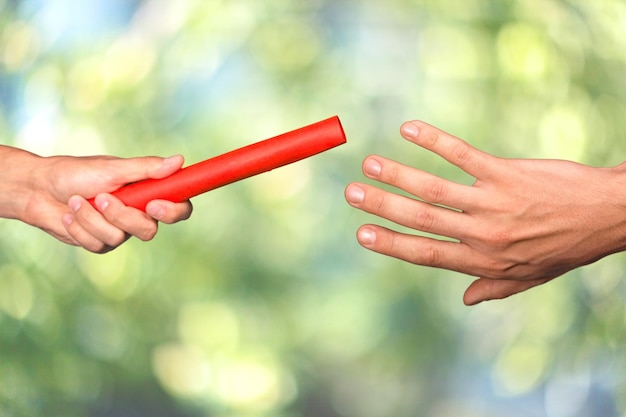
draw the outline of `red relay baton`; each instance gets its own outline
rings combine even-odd
[[[149,179],[129,184],[111,193],[126,205],[145,211],[147,203],[158,198],[178,203],[222,186],[298,161],[330,149],[346,142],[345,134],[338,116],[330,118],[226,153],[186,167],[168,177],[160,179]],[[94,201],[90,199],[92,206]]]

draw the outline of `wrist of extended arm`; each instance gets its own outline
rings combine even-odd
[[[606,239],[613,242],[614,249],[610,252],[620,252],[626,250],[626,162],[608,169],[610,173],[610,179],[606,181],[606,187],[609,187],[602,192],[607,200],[606,206],[614,209],[607,209],[595,214],[601,218],[606,216],[612,218],[611,233],[607,233]]]

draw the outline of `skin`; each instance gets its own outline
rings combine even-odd
[[[626,248],[626,164],[608,168],[598,168],[561,160],[503,159],[481,151],[461,140],[419,120],[402,124],[401,133],[405,139],[438,155],[476,179],[472,186],[458,184],[417,169],[377,155],[368,156],[363,163],[363,173],[370,179],[394,186],[414,196],[410,198],[363,183],[350,183],[344,192],[348,203],[354,207],[420,232],[426,232],[452,239],[445,240],[401,233],[373,224],[364,225],[357,230],[357,241],[367,249],[419,265],[448,269],[477,277],[464,293],[464,304],[472,305],[488,300],[504,298],[545,283],[569,271]]]
[[[183,157],[178,155],[169,158],[145,157],[124,159],[109,156],[77,157],[63,156],[43,157],[12,147],[0,146],[0,217],[17,219],[43,230],[64,243],[82,247],[94,253],[105,253],[116,248],[133,236],[145,241],[151,240],[156,235],[159,222],[171,224],[186,219],[191,215],[192,207],[190,202],[177,203],[161,200],[150,201],[145,212],[127,206],[109,193],[128,183],[150,178],[162,178],[171,175],[182,167]],[[94,197],[97,208],[95,208],[86,200]]]

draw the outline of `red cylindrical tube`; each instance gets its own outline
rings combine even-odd
[[[269,139],[252,144],[183,168],[169,177],[161,179],[149,179],[127,185],[111,193],[125,204],[144,211],[148,202],[157,199],[162,199],[174,202],[182,202],[202,193],[303,159],[345,143],[346,138],[338,116],[330,118]]]

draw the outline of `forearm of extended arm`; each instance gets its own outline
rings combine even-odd
[[[28,222],[28,208],[38,190],[39,179],[37,178],[38,172],[37,167],[43,158],[29,152],[19,149],[7,146],[0,145],[0,217],[6,218],[17,219]]]

